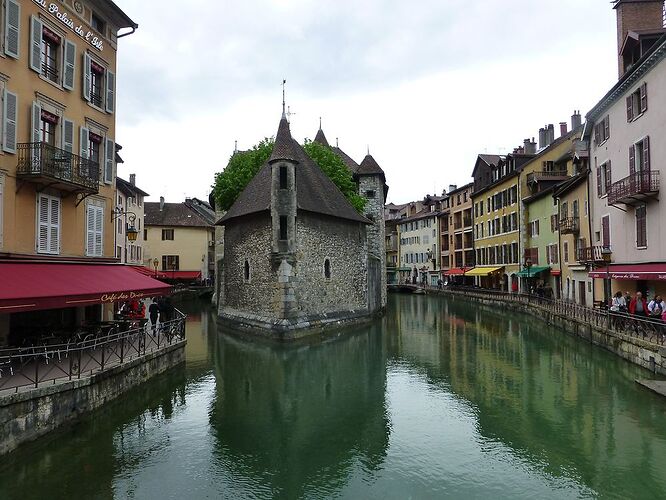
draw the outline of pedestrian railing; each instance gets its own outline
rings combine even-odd
[[[569,301],[543,297],[536,294],[515,293],[458,286],[446,288],[447,291],[479,299],[492,299],[523,304],[592,325],[613,334],[627,335],[660,345],[666,344],[666,324],[661,319],[631,315],[627,313],[615,312],[606,309],[589,307]]]
[[[175,318],[158,324],[153,329],[149,322],[140,327],[118,332],[113,331],[107,335],[88,338],[76,343],[47,344],[41,345],[37,344],[26,347],[8,348],[0,349],[0,391],[16,391],[27,386],[37,388],[46,384],[55,384],[62,381],[84,378],[160,350],[184,339],[186,315],[175,308]]]

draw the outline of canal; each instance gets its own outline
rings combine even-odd
[[[321,343],[289,346],[250,342],[218,332],[213,311],[198,304],[187,306],[187,364],[141,386],[80,422],[2,457],[0,468],[0,499],[55,498],[374,498],[657,498],[666,496],[666,401],[633,383],[651,374],[581,340],[567,336],[528,316],[512,316],[457,299],[391,294],[386,318]]]

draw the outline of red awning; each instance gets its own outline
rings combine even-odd
[[[462,275],[471,269],[473,269],[470,267],[466,267],[468,268],[454,268],[447,271],[442,274],[449,276]]]
[[[590,277],[603,279],[607,277],[614,280],[655,280],[666,281],[666,263],[660,263],[656,264],[613,264],[607,267],[600,267],[589,273]]]
[[[110,303],[135,298],[140,298],[170,293],[171,286],[137,272],[132,267],[118,264],[87,264],[12,262],[0,262],[0,313],[5,313],[84,306],[99,303]]]
[[[168,279],[181,279],[186,280],[201,279],[201,271],[172,271],[166,270],[161,272],[163,273],[163,278]]]
[[[156,271],[143,266],[130,266],[135,270],[140,273],[146,276],[152,277],[158,279],[167,278],[166,274],[162,271]]]
[[[550,272],[551,276],[559,276],[561,275],[561,271],[559,270],[555,270],[551,269]]]

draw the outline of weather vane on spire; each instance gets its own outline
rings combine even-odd
[[[285,93],[286,79],[283,79],[282,86],[282,98],[283,96],[282,103],[282,114],[283,118],[286,118],[285,105]]]

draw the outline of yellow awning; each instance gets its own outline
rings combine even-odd
[[[503,269],[503,266],[499,267],[476,267],[469,271],[464,274],[467,276],[487,276],[493,273]]]

